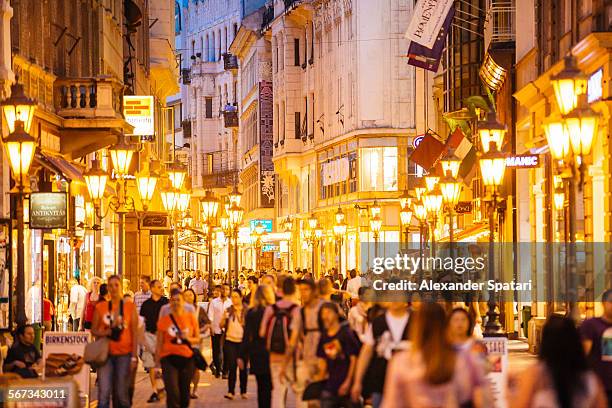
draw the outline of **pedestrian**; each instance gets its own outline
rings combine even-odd
[[[200,351],[202,348],[201,344],[203,331],[209,329],[210,323],[206,312],[199,307],[196,302],[196,294],[192,289],[183,290],[184,305],[192,305],[196,310],[195,314],[198,321],[198,325],[200,332],[200,343],[192,345],[192,346]],[[190,391],[190,399],[198,399],[197,392],[200,376],[200,370],[196,367],[194,370],[194,374],[192,380],[192,387]]]
[[[202,273],[198,270],[195,275],[195,278],[191,279],[189,284],[188,288],[193,290],[196,295],[197,301],[201,301],[205,293],[208,289],[208,284],[202,277]]]
[[[373,295],[370,293],[368,295],[368,290],[371,292],[371,288],[363,287],[358,288],[358,302],[350,308],[348,315],[348,321],[350,326],[356,334],[362,343],[364,340],[368,325],[368,310],[371,304],[367,299]]]
[[[590,366],[603,382],[608,400],[612,405],[612,289],[608,289],[602,295],[603,314],[599,317],[588,319],[584,321],[580,327],[580,331],[584,347]]]
[[[228,370],[228,392],[224,397],[231,400],[235,398],[236,375],[239,370],[239,380],[241,399],[247,399],[247,372],[246,367],[238,369],[237,361],[240,355],[240,346],[243,340],[246,311],[246,307],[243,302],[243,297],[242,292],[238,289],[233,289],[231,293],[231,306],[226,309],[220,326],[224,327],[225,337],[223,345],[223,360]]]
[[[87,292],[86,288],[80,284],[78,280],[74,279],[71,282],[72,285],[70,289],[70,300],[69,309],[70,317],[72,317],[73,325],[72,330],[77,331],[81,330],[81,326],[83,311],[85,307]]]
[[[579,333],[572,319],[553,314],[547,321],[543,328],[538,361],[534,366],[528,368],[519,378],[518,390],[509,402],[512,407],[521,408],[543,407],[558,408],[607,408],[605,390],[600,380],[595,372],[589,368],[588,361],[582,346]]]
[[[239,369],[245,369],[248,367],[250,373],[255,375],[257,384],[258,408],[270,408],[271,404],[272,381],[270,371],[269,354],[266,348],[265,339],[259,335],[259,331],[265,308],[275,303],[274,291],[269,285],[259,285],[252,295],[250,307],[246,315],[243,339],[240,350],[240,358],[238,362]]]
[[[171,311],[171,306],[168,302],[168,304],[163,305],[160,310],[159,317],[164,317],[169,315]],[[196,311],[194,305],[189,303],[183,302],[183,307],[185,312],[187,313],[191,313],[195,315]],[[172,292],[172,289],[177,289],[181,290],[180,288],[180,284],[175,282],[174,282],[170,285],[170,289]]]
[[[471,351],[473,348],[480,349],[480,347],[475,347],[475,340],[473,336],[474,324],[474,320],[472,316],[465,308],[460,307],[452,309],[448,317],[448,328],[447,333],[449,340],[456,350],[461,351]]]
[[[110,298],[109,302],[99,302],[96,306],[92,326],[92,334],[96,337],[108,337],[110,341],[109,346],[109,355],[106,363],[97,369],[98,379],[98,407],[106,408],[110,406],[111,394],[115,398],[120,408],[131,407],[129,392],[130,381],[125,380],[131,378],[131,372],[137,367],[137,341],[138,317],[133,302],[123,300],[121,281],[117,275],[112,275],[107,282]]]
[[[166,270],[163,282],[164,289],[166,294],[169,295],[171,288],[171,284],[174,282],[173,273],[171,270]]]
[[[359,349],[359,341],[349,326],[347,322],[342,322],[340,309],[336,303],[326,302],[320,307],[319,318],[322,326],[321,336],[317,350],[319,369],[319,378],[326,378],[322,388],[321,399],[321,408],[335,408],[339,407],[350,408],[355,406],[350,396]]]
[[[285,377],[289,372],[293,382],[293,389],[296,394],[296,407],[307,407],[309,403],[303,403],[301,397],[309,381],[317,375],[318,369],[317,350],[321,333],[319,326],[319,311],[323,302],[318,296],[315,282],[308,279],[298,280],[298,288],[301,304],[298,315],[291,323],[291,337],[285,357],[281,378]]]
[[[258,279],[255,275],[250,274],[247,279],[247,289],[245,297],[245,303],[249,305],[253,302],[251,302],[251,297],[254,296],[258,286]]]
[[[138,313],[140,313],[141,307],[144,302],[151,297],[150,284],[151,280],[150,276],[146,275],[142,275],[140,278],[140,290],[134,294],[133,299]]]
[[[101,299],[100,292],[100,287],[102,283],[101,278],[97,277],[93,277],[90,282],[90,289],[86,296],[86,300],[82,318],[83,322],[83,328],[86,330],[91,330],[92,326],[93,316],[95,308],[97,304]]]
[[[224,286],[218,284],[213,291],[214,298],[212,300],[209,304],[208,313],[211,323],[211,338],[214,368],[211,368],[215,377],[218,378],[222,375],[227,378],[224,364],[222,366],[221,343],[223,332],[221,322],[226,309],[231,305],[231,300],[227,298]]]
[[[110,296],[108,292],[108,287],[107,283],[101,283],[100,286],[99,294],[99,298],[98,302],[102,301],[106,301],[110,300]],[[93,316],[92,318],[92,325],[93,323]],[[94,306],[94,310],[95,312],[95,308]]]
[[[159,387],[157,375],[160,367],[156,366],[155,362],[155,358],[157,335],[157,325],[161,308],[168,303],[168,299],[163,295],[164,292],[162,284],[159,280],[152,280],[150,284],[151,297],[143,302],[140,310],[140,314],[144,319],[145,327],[143,347],[141,357],[145,371],[148,371],[149,378],[153,392],[147,401],[149,403],[157,402],[161,399],[163,392],[163,387]]]
[[[50,299],[46,295],[43,300],[43,324],[45,331],[51,331],[53,327],[53,323],[55,312],[54,306]]]
[[[194,277],[193,271],[187,270],[185,272],[184,284],[182,285],[186,288],[190,288],[190,285],[191,281]]]
[[[272,406],[276,408],[284,408],[286,405],[289,379],[285,378],[284,372],[285,358],[291,336],[291,322],[299,317],[299,309],[297,304],[294,299],[296,290],[295,280],[291,277],[282,277],[282,297],[272,305],[267,307],[263,315],[259,333],[261,337],[265,338],[267,349],[270,355],[270,368],[273,387],[272,402]],[[265,279],[271,275],[266,275]]]
[[[157,326],[156,362],[161,365],[163,378],[166,394],[166,407],[171,408],[187,408],[190,403],[190,386],[195,368],[191,345],[199,344],[199,329],[195,313],[185,313],[183,294],[179,288],[172,288],[170,296],[170,314],[159,319]]]
[[[35,336],[33,325],[22,325],[17,327],[15,334],[15,340],[9,349],[3,363],[3,373],[14,373],[18,375],[22,378],[39,378],[38,370],[40,369],[41,357],[39,350],[33,344]]]
[[[478,397],[485,393],[479,392],[486,384],[486,379],[481,366],[474,362],[470,353],[460,353],[455,350],[446,335],[446,315],[443,307],[436,303],[425,303],[416,310],[411,318],[409,336],[411,343],[409,350],[397,352],[390,361],[387,371],[381,408],[409,408],[458,407],[467,406],[477,408],[491,406]]]
[[[362,286],[361,278],[358,274],[357,270],[353,268],[349,273],[350,278],[347,282],[345,290],[349,293],[353,302],[352,306],[354,306],[359,298],[359,290]]]
[[[363,338],[363,345],[360,351],[356,371],[355,379],[351,393],[354,402],[359,401],[362,396],[366,398],[371,396],[373,408],[379,408],[384,397],[383,393],[388,363],[396,352],[407,349],[408,345],[410,316],[408,303],[403,299],[396,299],[396,301],[388,302],[388,308],[384,313],[374,318],[368,327]]]

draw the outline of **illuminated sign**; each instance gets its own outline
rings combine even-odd
[[[269,233],[273,232],[273,220],[271,219],[252,219],[254,220],[250,220],[249,227],[250,225],[250,232],[254,232],[256,227],[258,223],[261,223],[264,228],[264,232]]]
[[[125,95],[123,98],[123,111],[125,119],[130,125],[135,126],[132,135],[141,136],[150,136],[155,134],[154,121],[154,100],[153,96],[139,96]]]
[[[603,93],[603,82],[602,84],[603,76],[603,72],[602,68],[599,69],[589,77],[587,87],[587,99],[589,103],[602,99]]]
[[[473,206],[471,201],[460,201],[455,205],[454,209],[455,213],[460,214],[462,214],[471,213],[472,211]]]
[[[62,192],[49,193],[43,192],[38,192],[30,194],[29,229],[66,229],[68,220],[67,194]]]
[[[511,156],[506,158],[506,167],[513,168],[531,168],[540,167],[541,163],[540,162],[540,155],[523,154],[525,155],[519,155]]]

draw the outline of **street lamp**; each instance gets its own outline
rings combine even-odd
[[[485,154],[489,149],[492,142],[497,146],[497,149],[501,151],[505,135],[507,131],[506,125],[499,123],[497,120],[495,111],[491,110],[487,115],[486,120],[478,122],[478,132],[482,145],[482,149]]]
[[[481,156],[479,160],[482,180],[484,185],[492,190],[492,196],[489,214],[489,280],[495,280],[494,238],[495,230],[495,216],[497,208],[497,188],[502,185],[506,167],[506,155],[497,150],[497,146],[494,141],[490,141],[489,150]],[[495,336],[500,334],[501,329],[501,325],[498,319],[499,315],[496,311],[495,293],[491,290],[489,293],[487,317],[487,322],[485,326],[485,334],[489,336]]]
[[[409,208],[411,205],[412,201],[412,197],[407,189],[405,189],[399,199],[401,209],[402,208]]]
[[[136,180],[139,193],[141,201],[143,205],[143,210],[147,211],[149,205],[153,197],[157,183],[159,179],[159,175],[155,172],[148,170],[144,170],[138,174]]]
[[[234,256],[235,278],[235,285],[237,288],[238,282],[238,272],[239,268],[238,261],[238,229],[242,222],[244,211],[242,207],[241,207],[234,201],[229,208],[228,214],[229,218],[230,227],[232,231],[234,242]]]
[[[408,241],[409,227],[413,214],[414,213],[410,210],[410,206],[406,205],[400,210],[400,219],[402,227],[402,230],[405,230],[405,236],[404,240],[407,244]]]
[[[434,189],[427,193],[423,196],[424,204],[427,214],[431,219],[431,224],[430,231],[431,229],[432,256],[436,257],[435,256],[436,252],[436,247],[435,232],[437,225],[437,218],[442,206],[442,194],[440,190],[439,186],[435,186]]]
[[[238,207],[240,204],[242,195],[238,190],[237,186],[234,186],[232,192],[228,195],[229,201],[230,204],[235,203]]]
[[[565,123],[569,136],[570,142],[574,155],[582,157],[589,154],[591,150],[593,140],[598,126],[599,116],[588,104],[586,95],[579,95],[579,105],[573,110],[565,116]],[[581,160],[579,164],[582,169],[582,160]]]
[[[207,227],[206,233],[207,237],[208,256],[207,260],[208,276],[208,286],[209,294],[212,293],[212,277],[213,273],[212,246],[213,225],[219,208],[219,201],[211,191],[206,191],[204,196],[200,200],[201,213]]]
[[[449,151],[440,159],[440,161],[442,168],[443,175],[446,175],[450,171],[452,177],[457,179],[462,160],[453,152]]]
[[[370,214],[372,218],[377,217],[375,216],[380,216],[381,212],[381,208],[376,199],[370,208]]]
[[[586,92],[587,78],[577,66],[576,59],[571,55],[564,57],[564,69],[557,74],[551,76],[550,81],[553,87],[559,111],[564,115],[569,113],[577,106],[578,100],[578,96]]]
[[[370,224],[370,228],[373,233],[373,237],[375,242],[375,249],[374,247],[375,253],[375,258],[378,258],[378,252],[379,234],[381,230],[382,226],[382,218],[377,214],[371,218],[369,222]]]
[[[413,203],[414,216],[416,217],[419,222],[419,252],[420,258],[424,258],[423,257],[425,238],[425,232],[427,217],[427,211],[423,201],[424,197],[419,199]]]
[[[173,188],[180,190],[184,182],[187,175],[187,171],[185,167],[179,162],[175,160],[174,162],[171,162],[166,165],[166,172],[171,183]]]
[[[22,84],[15,83],[11,87],[11,96],[1,103],[6,121],[10,132],[9,136],[3,140],[17,189],[16,196],[17,240],[17,285],[16,324],[21,325],[26,324],[27,318],[25,311],[25,251],[23,203],[25,185],[23,176],[27,176],[33,159],[36,147],[36,139],[27,133],[31,125],[36,103],[25,95]]]
[[[316,270],[316,249],[318,242],[315,230],[316,231],[318,227],[318,220],[314,214],[311,214],[307,221],[308,225],[308,230],[306,238],[309,242],[311,246],[311,261],[313,276],[317,277]],[[342,210],[339,208],[339,213]]]
[[[542,125],[545,133],[552,158],[558,161],[562,161],[570,152],[570,140],[568,131],[561,118],[553,116],[553,117],[546,121]]]
[[[431,169],[429,174],[428,175],[424,177],[425,181],[426,187],[425,191],[422,193],[426,193],[432,191],[438,182],[440,178],[440,177],[434,174],[434,169]]]
[[[342,256],[341,252],[344,238],[347,230],[347,224],[343,221],[334,224],[333,229],[334,235],[336,239],[336,244],[338,260],[338,273],[342,276],[344,276],[342,269]]]
[[[449,233],[450,257],[453,258],[454,254],[454,209],[459,200],[461,192],[461,183],[451,174],[451,170],[449,169],[444,177],[440,180],[439,184],[442,195],[442,200],[449,214]]]
[[[162,203],[165,211],[171,214],[176,208],[180,195],[180,191],[170,186],[165,186],[161,191],[160,196],[161,194]]]

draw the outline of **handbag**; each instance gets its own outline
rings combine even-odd
[[[89,343],[85,346],[83,357],[85,362],[94,368],[98,368],[104,365],[108,359],[110,340],[106,337],[100,337],[93,342]]]
[[[304,390],[302,396],[302,400],[305,401],[320,400],[321,396],[326,380],[322,380],[324,381],[320,381],[309,383]]]
[[[193,347],[187,339],[181,339],[187,347],[189,347],[193,354],[192,358],[197,369],[204,371],[208,368],[208,364],[199,349]],[[170,314],[170,318],[174,325],[179,336],[182,337],[180,328],[172,314]]]

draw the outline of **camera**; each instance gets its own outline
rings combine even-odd
[[[119,325],[111,328],[111,333],[109,337],[112,341],[118,341],[123,330],[123,325]]]

